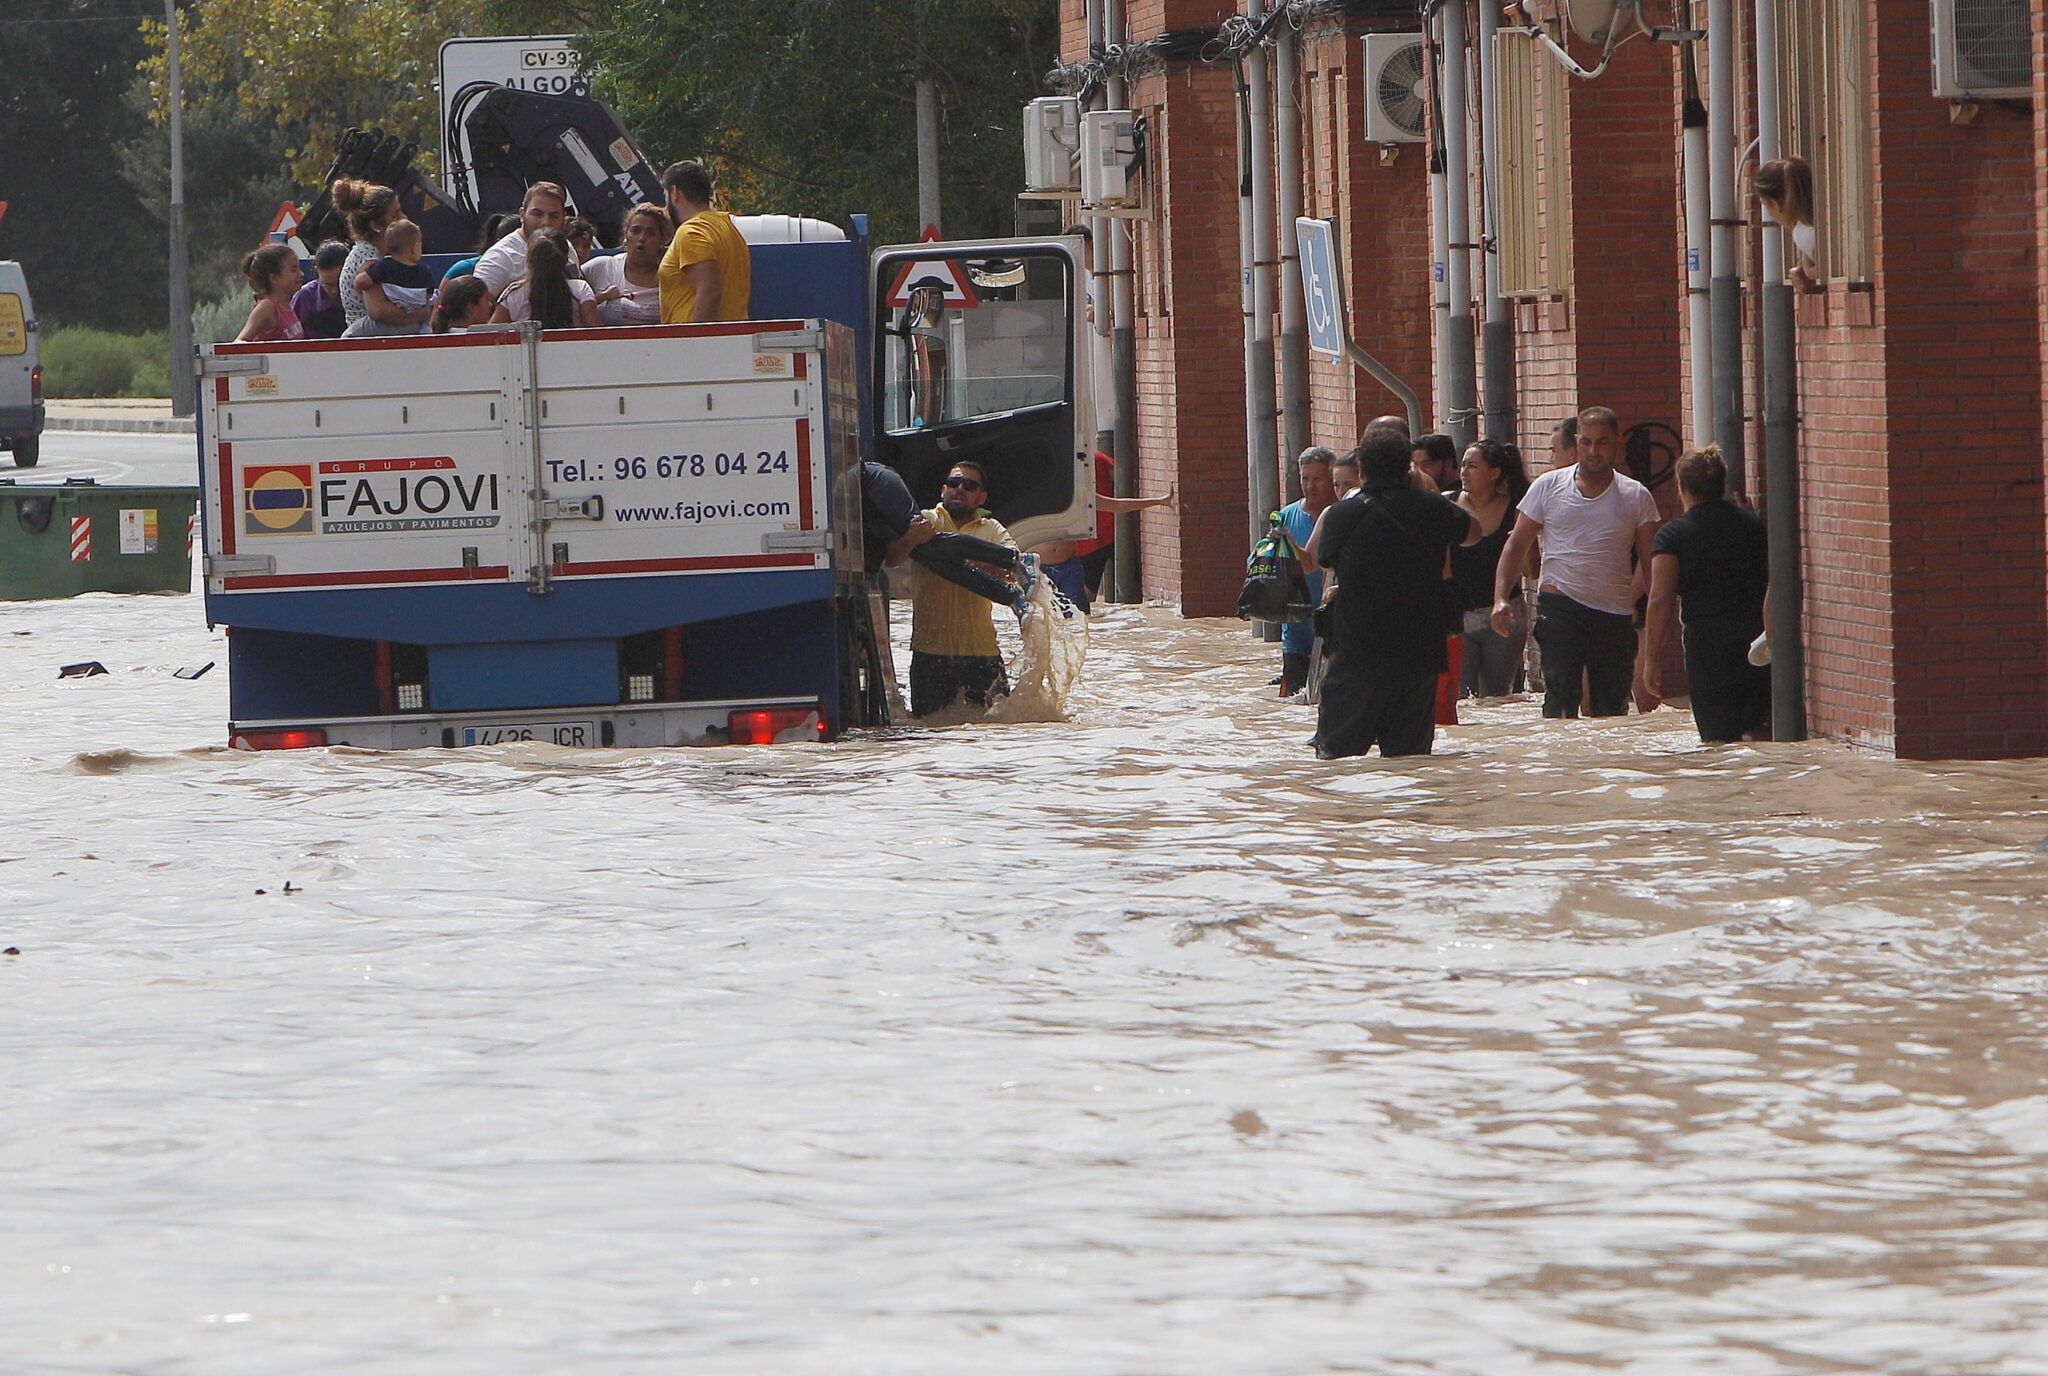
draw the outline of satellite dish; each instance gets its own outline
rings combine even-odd
[[[1566,0],[1566,10],[1571,27],[1580,38],[1590,43],[1605,44],[1612,32],[1618,11],[1624,7],[1621,0]]]

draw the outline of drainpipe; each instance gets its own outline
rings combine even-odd
[[[1483,204],[1483,283],[1484,317],[1481,336],[1484,370],[1484,433],[1496,442],[1513,443],[1516,439],[1515,363],[1514,338],[1508,304],[1501,292],[1498,209],[1499,148],[1496,104],[1495,49],[1500,7],[1496,0],[1479,0],[1479,83],[1480,149]]]
[[[1436,147],[1431,149],[1429,178],[1431,237],[1431,276],[1437,364],[1433,381],[1433,421],[1440,426],[1451,408],[1447,360],[1450,349],[1450,299],[1448,283],[1449,235],[1446,214],[1446,157],[1442,143],[1441,120],[1437,120]]]
[[[1713,348],[1714,433],[1727,467],[1731,487],[1737,492],[1748,491],[1745,451],[1740,283],[1738,279],[1737,231],[1744,223],[1738,212],[1735,187],[1734,90],[1736,28],[1732,0],[1708,0],[1709,118],[1709,160],[1712,274],[1710,288]]]
[[[1125,226],[1116,219],[1103,217],[1095,240],[1098,265],[1103,235],[1110,240],[1110,340],[1113,382],[1116,398],[1113,445],[1113,488],[1116,496],[1136,496],[1138,465],[1136,434],[1135,345],[1132,247]],[[1138,520],[1134,513],[1115,516],[1114,601],[1137,602],[1142,598]],[[1104,41],[1121,46],[1126,43],[1124,0],[1099,0]],[[1129,109],[1127,82],[1117,74],[1105,82],[1105,95],[1109,108]]]
[[[1279,249],[1280,370],[1281,488],[1287,501],[1300,498],[1299,477],[1294,460],[1309,444],[1308,346],[1298,240],[1293,228],[1302,211],[1302,179],[1298,96],[1299,34],[1291,23],[1283,21],[1279,26],[1275,54],[1275,120],[1278,212],[1275,238]]]
[[[1699,96],[1696,54],[1691,41],[1680,51],[1685,93],[1682,117],[1682,141],[1691,390],[1691,444],[1700,448],[1710,441],[1714,433],[1714,346],[1711,304],[1711,268],[1709,258],[1708,113]],[[1690,28],[1689,12],[1680,21]]]
[[[1109,217],[1097,215],[1087,218],[1090,243],[1088,297],[1091,315],[1089,333],[1092,392],[1095,405],[1094,449],[1116,456],[1117,450],[1113,429],[1118,410],[1111,342],[1112,307],[1110,238],[1115,226]],[[1091,57],[1101,52],[1104,45],[1103,0],[1085,0],[1087,50]],[[1120,585],[1114,557],[1110,568],[1106,569],[1101,591],[1103,600],[1115,600]],[[1099,87],[1087,101],[1087,108],[1097,110],[1108,108],[1104,90]],[[1091,455],[1086,481],[1092,485],[1097,482]],[[1112,492],[1120,491],[1112,480]]]
[[[1439,363],[1446,376],[1447,411],[1437,419],[1440,429],[1451,437],[1461,452],[1474,438],[1473,420],[1477,410],[1475,339],[1471,309],[1471,233],[1466,22],[1466,0],[1443,0],[1439,15],[1443,60],[1443,107],[1445,166],[1445,220],[1450,239],[1446,263],[1447,319],[1447,349]]]
[[[1806,738],[1803,681],[1797,445],[1797,382],[1792,290],[1785,279],[1784,230],[1768,216],[1762,237],[1762,326],[1764,439],[1770,587],[1767,617],[1772,653],[1772,720],[1774,741],[1797,741]],[[1779,158],[1777,0],[1754,0],[1759,163]]]
[[[1239,58],[1244,77],[1239,96],[1243,102],[1240,219],[1243,309],[1245,314],[1245,395],[1248,485],[1248,525],[1254,541],[1266,528],[1265,516],[1276,507],[1278,492],[1274,424],[1272,311],[1273,307],[1270,142],[1270,87],[1264,49],[1256,47]],[[1266,0],[1247,0],[1246,14],[1253,22],[1265,17]]]

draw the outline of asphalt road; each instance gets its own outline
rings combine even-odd
[[[22,483],[60,483],[69,478],[92,478],[103,484],[134,484],[190,487],[198,485],[195,437],[189,434],[155,434],[46,430],[42,436],[40,464],[31,469],[16,469],[10,455],[0,454],[0,480],[13,479]]]

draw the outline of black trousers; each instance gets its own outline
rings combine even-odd
[[[1000,656],[952,656],[913,651],[909,671],[912,716],[924,717],[951,705],[963,697],[972,705],[985,708],[996,698],[1007,695],[1009,690],[1004,663]]]
[[[976,566],[982,562],[1014,570],[1019,552],[996,542],[957,533],[941,533],[910,551],[911,560],[933,573],[995,603],[1008,606],[1014,603],[1019,593],[1017,586]]]
[[[1747,663],[1748,647],[1762,628],[1760,623],[1740,619],[1732,621],[1715,620],[1686,624],[1683,629],[1685,660],[1696,727],[1704,744],[1740,740],[1745,733],[1759,730],[1769,719],[1771,700],[1771,670]]]
[[[1433,745],[1437,672],[1386,673],[1347,661],[1341,649],[1329,666],[1321,691],[1317,732],[1313,742],[1318,759],[1330,759],[1364,755],[1377,743],[1384,758],[1430,754]]]
[[[1533,633],[1540,647],[1545,689],[1542,715],[1548,719],[1580,716],[1582,671],[1586,681],[1585,715],[1596,717],[1626,715],[1630,700],[1637,641],[1631,617],[1599,611],[1560,594],[1544,592],[1537,598],[1537,615]]]

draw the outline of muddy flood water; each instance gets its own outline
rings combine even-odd
[[[224,668],[189,682],[171,671],[226,657],[193,597],[0,605],[0,947],[0,1274],[0,1372],[181,1376],[956,1373],[1453,1374],[2048,1372],[2048,768],[2040,763],[1902,765],[1822,745],[1700,748],[1684,714],[1545,725],[1528,700],[1478,707],[1428,761],[1314,761],[1307,710],[1268,698],[1277,653],[1231,624],[1121,607],[1097,618],[1074,721],[929,729],[832,746],[587,754],[536,746],[403,753],[226,751]],[[56,666],[89,658],[108,675],[59,681]]]

